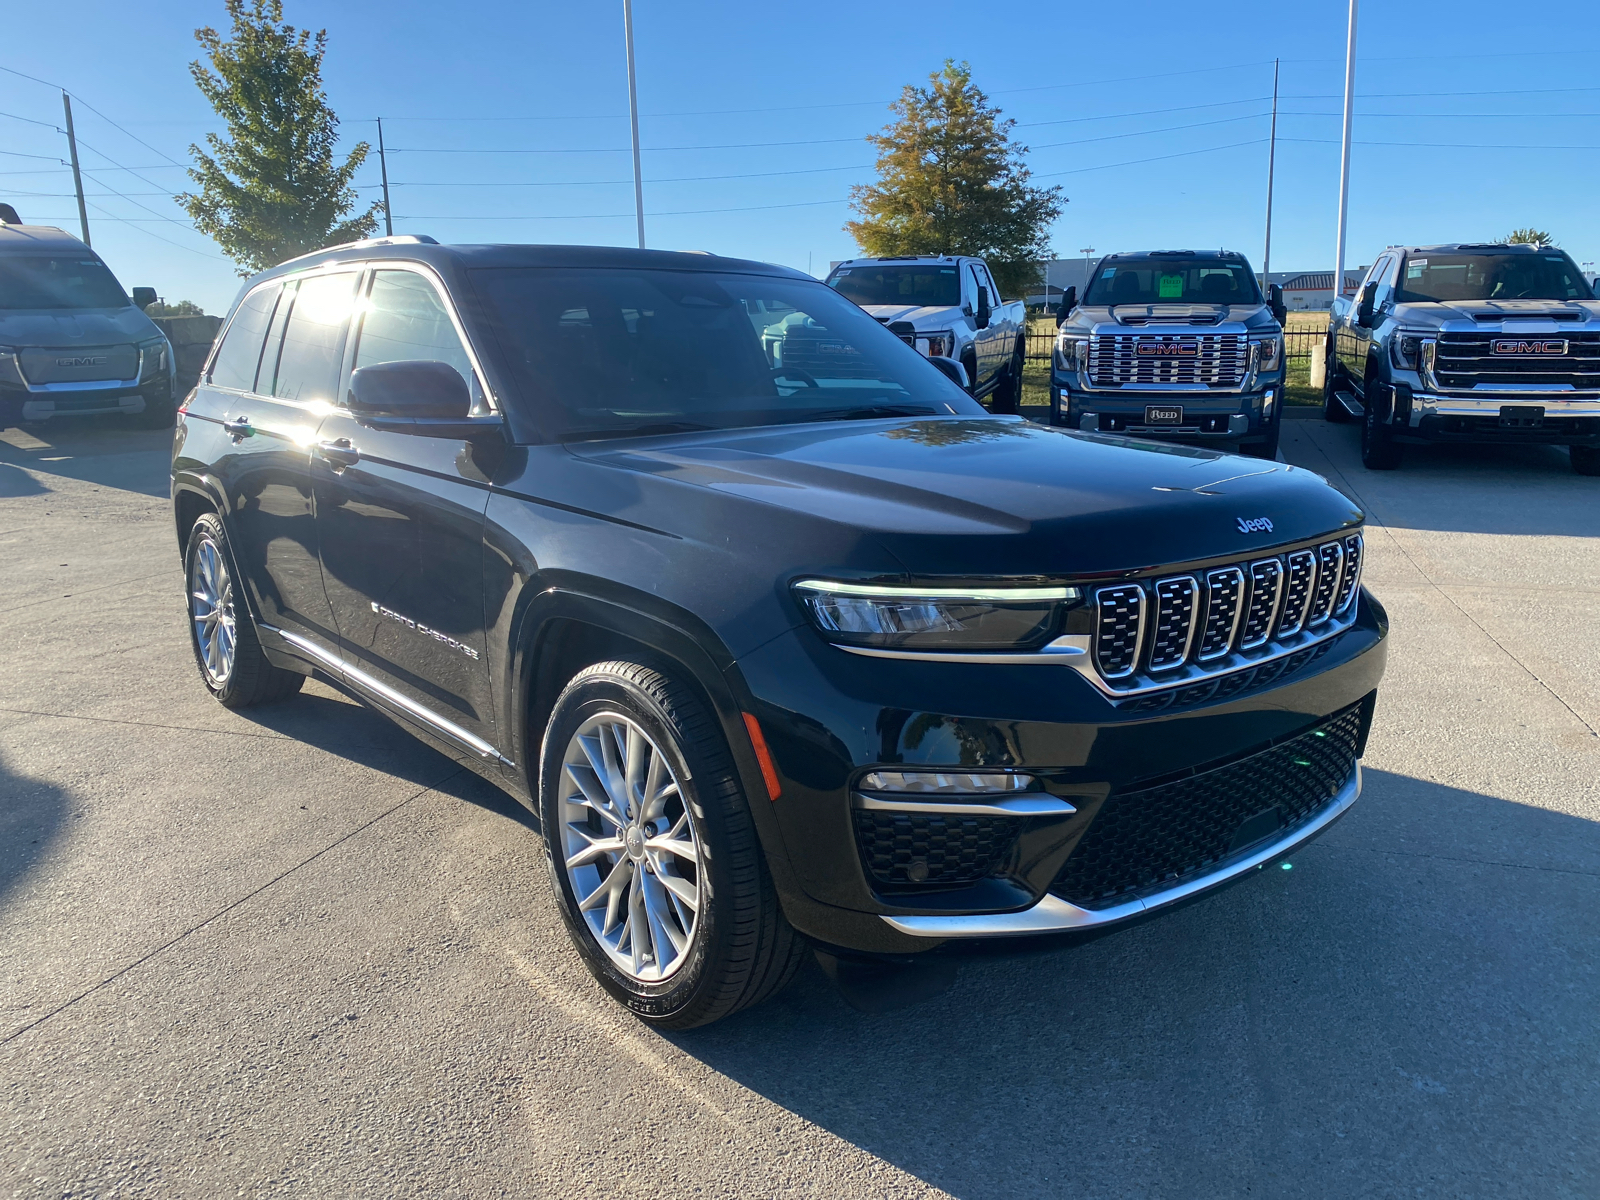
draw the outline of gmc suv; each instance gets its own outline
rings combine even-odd
[[[1369,470],[1399,467],[1405,444],[1436,442],[1568,445],[1573,470],[1584,475],[1600,475],[1600,305],[1590,284],[1566,253],[1548,245],[1452,244],[1421,247],[1391,247],[1372,266],[1354,302],[1342,297],[1333,303],[1326,360],[1325,415],[1329,421],[1361,420],[1361,455]]]
[[[172,491],[194,652],[205,687],[231,708],[284,698],[319,673],[514,795],[539,815],[556,900],[577,949],[602,985],[644,1019],[676,1029],[713,1021],[782,987],[811,943],[834,957],[913,956],[960,939],[1094,933],[1127,924],[1254,872],[1318,834],[1353,804],[1385,655],[1385,613],[1361,586],[1362,512],[1311,471],[989,415],[931,362],[833,289],[788,268],[704,255],[583,247],[452,246],[402,236],[352,244],[291,261],[248,281],[174,432]],[[793,367],[787,337],[825,338],[833,351]]]

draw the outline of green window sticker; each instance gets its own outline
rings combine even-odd
[[[1184,277],[1180,274],[1169,275],[1163,274],[1159,279],[1158,296],[1162,299],[1175,299],[1182,297],[1184,285]]]

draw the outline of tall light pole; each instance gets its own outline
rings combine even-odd
[[[1349,174],[1353,120],[1353,101],[1358,5],[1358,0],[1350,0],[1349,7],[1341,166],[1337,238],[1333,281],[1335,299],[1343,295]]]
[[[1270,257],[1275,167],[1275,141],[1278,110],[1279,76],[1279,60],[1274,59],[1274,85],[1271,124],[1269,140],[1269,169],[1266,212],[1265,237],[1262,272],[1263,286],[1270,286]]]
[[[629,100],[632,137],[632,151],[638,242],[639,248],[644,249],[646,245],[642,193],[642,178],[637,100],[633,27],[631,11],[631,0],[623,0]]]
[[[1086,296],[1091,281],[1090,278],[1091,265],[1090,258],[1095,252],[1095,248],[1080,248],[1079,252],[1085,254],[1085,275],[1084,292]],[[1084,301],[1080,298],[1080,304]]]

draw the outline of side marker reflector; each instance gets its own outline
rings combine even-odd
[[[751,740],[756,757],[760,767],[770,800],[775,801],[781,793],[780,782],[757,718],[749,713],[742,713],[743,719]]]

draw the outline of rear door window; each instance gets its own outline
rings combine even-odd
[[[338,382],[344,336],[352,306],[355,272],[307,277],[300,281],[286,322],[271,394],[277,398],[304,402],[316,400],[332,402]],[[266,392],[264,377],[260,390]]]
[[[274,283],[254,290],[241,302],[212,364],[209,381],[215,386],[246,391],[253,390],[262,353],[263,342],[280,288]]]

